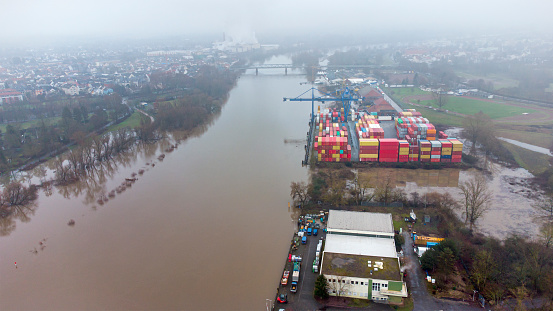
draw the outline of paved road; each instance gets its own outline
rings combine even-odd
[[[414,302],[414,311],[428,311],[449,310],[453,311],[458,310],[483,310],[480,308],[469,305],[465,302],[460,302],[441,300],[435,298],[428,293],[426,285],[426,275],[422,270],[419,263],[417,255],[413,252],[413,242],[408,232],[404,232],[405,243],[403,247],[403,250],[405,258],[405,265],[407,272],[407,284]]]
[[[383,97],[396,111],[401,112],[404,110],[394,101],[392,101],[394,100],[387,95],[388,94],[383,93]]]
[[[347,127],[348,127],[351,146],[351,161],[358,162],[359,160],[359,141],[357,138],[355,123],[354,121],[348,121],[347,123]]]

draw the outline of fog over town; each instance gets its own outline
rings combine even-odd
[[[367,38],[385,35],[408,37],[420,33],[445,35],[449,33],[456,34],[495,34],[501,32],[514,33],[528,31],[539,33],[547,33],[551,31],[553,24],[549,14],[553,8],[553,4],[548,1],[533,0],[524,2],[508,0],[474,1],[444,1],[432,0],[410,1],[323,1],[257,1],[253,0],[227,1],[208,0],[204,1],[187,1],[165,0],[155,1],[101,0],[93,2],[62,0],[35,1],[24,0],[20,1],[5,1],[1,4],[0,19],[8,26],[0,35],[1,39],[35,40],[46,37],[67,36],[83,40],[119,37],[142,38],[146,37],[205,34],[217,34],[237,28],[250,30],[263,35],[318,36],[337,35]]]

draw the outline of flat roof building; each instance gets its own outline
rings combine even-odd
[[[399,260],[395,246],[392,216],[388,213],[376,213],[329,210],[327,233],[320,273],[326,277],[329,285],[329,294],[336,296],[364,299],[393,304],[402,304],[402,297],[407,297],[407,288],[403,280]]]

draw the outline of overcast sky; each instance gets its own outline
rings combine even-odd
[[[254,31],[259,34],[286,33],[350,33],[418,31],[449,30],[463,31],[481,29],[483,33],[495,33],[499,31],[523,31],[550,32],[553,28],[553,1],[545,0],[512,1],[508,0],[463,0],[354,0],[350,1],[304,0],[244,0],[234,1],[212,0],[90,0],[0,0],[0,19],[3,25],[0,38],[48,36],[102,36],[133,35],[139,37],[143,35],[176,35],[200,33],[220,33],[232,31]]]

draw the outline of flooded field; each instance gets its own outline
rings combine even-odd
[[[524,169],[511,169],[494,164],[491,174],[486,175],[489,189],[493,192],[493,201],[488,212],[477,221],[477,229],[482,232],[499,238],[503,238],[513,233],[532,237],[538,234],[539,225],[535,220],[536,213],[532,205],[540,193],[530,185],[529,180],[534,176]],[[393,184],[397,187],[403,188],[407,195],[413,192],[417,192],[422,195],[428,192],[449,193],[458,200],[462,199],[461,192],[458,188],[459,184],[468,180],[475,174],[481,173],[475,170],[444,169],[440,170],[408,169],[376,168],[366,172],[362,173],[373,181],[381,180],[389,176]],[[457,214],[462,217],[460,209]]]

